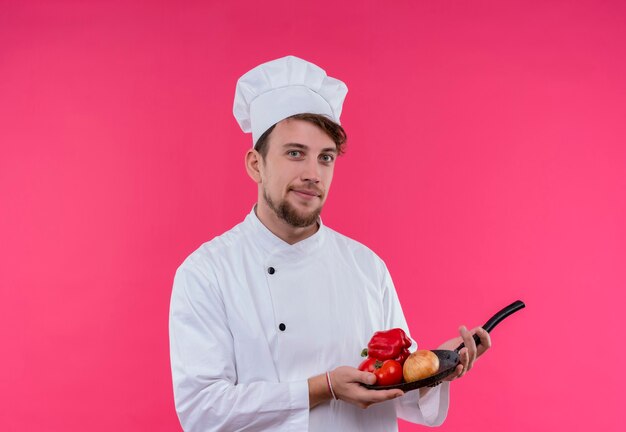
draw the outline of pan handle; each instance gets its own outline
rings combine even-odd
[[[504,308],[498,312],[487,321],[482,327],[485,330],[489,333],[494,327],[507,317],[512,314],[525,307],[525,304],[521,300],[517,300]],[[473,338],[477,346],[480,344],[480,339],[476,333]],[[455,352],[459,352],[466,344],[462,343],[456,348]]]

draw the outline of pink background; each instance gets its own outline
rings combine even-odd
[[[292,53],[317,63],[350,86],[342,120],[349,134],[348,152],[338,163],[332,192],[323,216],[326,224],[370,246],[388,263],[413,332],[422,347],[432,348],[455,334],[458,324],[480,325],[497,309],[519,298],[528,306],[493,332],[494,347],[465,378],[453,384],[451,412],[441,431],[625,430],[621,393],[624,386],[624,294],[626,269],[626,5],[620,1],[454,2],[431,1],[201,2],[127,2],[121,1],[1,1],[0,10],[0,326],[2,337],[0,364],[0,431],[179,431],[173,404],[167,334],[168,307],[174,270],[193,249],[242,220],[255,201],[255,188],[244,172],[243,157],[251,138],[240,131],[230,112],[237,77],[261,62]],[[421,428],[401,423],[402,432]]]

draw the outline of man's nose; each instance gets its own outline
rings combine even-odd
[[[305,165],[304,170],[301,175],[302,181],[314,183],[318,183],[320,180],[320,168],[317,160],[307,160]]]

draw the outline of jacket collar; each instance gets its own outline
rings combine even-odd
[[[319,217],[317,222],[319,227],[317,231],[311,236],[292,245],[284,241],[269,230],[260,220],[256,214],[254,206],[251,211],[247,216],[244,222],[258,242],[264,252],[272,255],[277,254],[294,257],[301,255],[307,255],[316,251],[322,244],[326,235],[327,228],[322,223],[321,217]]]

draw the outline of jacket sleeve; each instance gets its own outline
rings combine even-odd
[[[169,327],[171,364],[176,410],[183,429],[190,432],[263,430],[290,431],[308,430],[308,381],[286,383],[261,381],[243,384],[238,382],[232,333],[228,327],[226,309],[216,285],[216,281],[192,266],[183,264],[176,273],[171,300]]]
[[[450,382],[445,382],[434,388],[430,389],[420,401],[419,390],[408,392],[403,396],[393,401],[396,408],[396,413],[398,417],[408,422],[430,426],[440,426],[446,418],[449,406],[449,400]],[[385,328],[394,328],[398,327],[404,329],[408,336],[410,333],[392,280],[387,268],[385,266],[383,281],[383,305],[385,317]],[[416,344],[411,350],[417,349]]]

